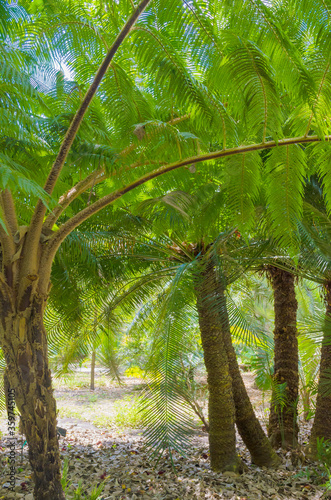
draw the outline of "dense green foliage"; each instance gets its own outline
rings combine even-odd
[[[260,387],[267,388],[272,378],[272,316],[270,310],[270,292],[264,279],[252,273],[273,262],[311,281],[299,282],[302,327],[300,331],[300,367],[303,404],[315,389],[319,340],[312,332],[325,333],[326,323],[318,294],[310,291],[312,281],[322,285],[329,281],[331,188],[330,154],[331,125],[330,8],[327,1],[283,1],[152,0],[120,45],[99,85],[65,155],[61,152],[95,76],[134,9],[132,0],[81,2],[62,0],[22,0],[12,5],[0,0],[0,211],[1,275],[4,282],[8,233],[18,249],[10,259],[11,264],[24,257],[23,240],[40,232],[38,243],[54,255],[48,304],[45,320],[54,372],[60,374],[95,349],[110,375],[119,377],[119,367],[127,367],[122,345],[129,346],[134,364],[147,371],[150,382],[145,398],[147,436],[157,453],[167,448],[184,449],[191,422],[192,395],[182,385],[183,372],[201,362],[195,291],[200,260],[213,253],[217,274],[228,294],[227,304],[236,350],[248,353]],[[19,228],[11,228],[11,212],[4,196],[11,193]],[[0,350],[0,371],[4,365]]]

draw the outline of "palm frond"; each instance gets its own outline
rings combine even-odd
[[[255,203],[259,192],[261,167],[262,163],[259,153],[249,153],[241,155],[229,157],[226,161],[226,173],[228,180],[225,184],[224,188],[227,192],[228,198],[228,205],[229,211],[233,214],[229,222],[238,227],[240,231],[248,232],[255,225]]]
[[[185,449],[188,445],[188,439],[192,428],[191,409],[182,393],[182,389],[178,383],[182,369],[180,353],[185,351],[185,341],[186,329],[192,321],[188,313],[192,312],[192,308],[185,307],[183,292],[182,288],[186,270],[188,265],[181,265],[174,279],[174,285],[169,288],[159,312],[155,326],[155,339],[152,352],[153,356],[149,363],[151,380],[148,385],[149,389],[145,394],[142,406],[143,415],[146,428],[145,433],[148,445],[153,447],[153,454],[160,457],[167,448],[171,458],[172,450],[176,450],[185,454]]]
[[[271,229],[273,233],[273,237],[280,242],[285,247],[289,247],[295,256],[298,251],[299,242],[296,221],[301,219],[303,210],[302,205],[302,198],[304,187],[303,183],[305,170],[305,165],[306,161],[303,149],[299,146],[288,146],[284,149],[276,148],[270,153],[266,163],[266,171],[268,175],[267,182],[267,199],[269,206],[268,208],[271,221]]]

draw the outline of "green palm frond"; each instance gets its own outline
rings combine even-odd
[[[102,363],[118,377],[117,341],[125,334],[137,339],[144,334],[151,353],[148,368],[151,381],[143,406],[149,444],[155,445],[155,454],[160,456],[164,449],[184,451],[191,426],[189,406],[180,381],[184,353],[190,354],[187,338],[198,330],[193,286],[198,264],[206,254],[214,259],[218,278],[224,290],[245,277],[241,290],[229,291],[227,305],[234,338],[257,348],[255,366],[264,380],[271,374],[270,320],[260,317],[258,307],[242,307],[248,268],[273,258],[270,234],[283,248],[277,252],[278,261],[298,254],[301,242],[306,245],[298,267],[312,261],[317,279],[323,282],[329,270],[328,217],[303,205],[305,178],[313,173],[320,175],[329,209],[331,185],[329,145],[325,140],[314,149],[316,160],[301,146],[276,147],[269,153],[252,152],[180,169],[140,186],[70,235],[59,249],[52,270],[52,285],[46,317],[50,355],[58,363],[58,372],[70,369],[70,364],[95,348]],[[151,7],[145,11],[118,51],[98,89],[76,137],[53,194],[56,199],[75,189],[75,184],[101,168],[105,179],[88,186],[60,215],[56,228],[99,199],[167,163],[229,147],[257,143],[261,148],[270,137],[276,141],[289,134],[321,137],[330,131],[331,80],[329,63],[330,43],[330,17],[325,1],[295,0],[291,3],[236,0],[234,4],[212,0],[154,0]],[[13,191],[20,223],[27,223],[39,198],[52,210],[56,204],[41,188],[74,115],[107,50],[132,11],[133,1],[99,3],[82,3],[65,0],[20,1],[19,6],[0,1],[0,145],[0,188]],[[311,341],[318,353],[318,342],[302,332],[300,345],[310,353],[304,341]],[[269,231],[267,241],[259,241],[259,224]],[[308,365],[307,355],[300,358],[303,369]],[[268,214],[267,222],[258,217],[262,210]],[[220,320],[225,311],[217,305]],[[261,336],[261,324],[268,330]]]
[[[220,33],[220,37],[225,43],[227,50],[227,56],[223,59],[219,69],[221,76],[219,83],[224,93],[228,94],[233,85],[238,86],[237,92],[241,94],[245,110],[244,123],[248,130],[253,130],[257,137],[263,142],[270,136],[277,140],[282,135],[281,128],[281,116],[279,103],[279,99],[269,62],[266,56],[254,42],[245,39],[230,31],[224,31]],[[238,107],[235,112],[243,112]],[[243,105],[239,98],[238,104]]]
[[[35,181],[31,180],[25,175],[20,173],[21,167],[20,165],[1,154],[0,155],[0,172],[2,183],[2,189],[10,189],[14,193],[17,191],[23,192],[29,195],[33,196],[34,200],[40,198],[47,207],[49,207],[50,203],[54,201]]]
[[[302,198],[304,187],[303,182],[304,178],[306,158],[303,149],[299,146],[288,146],[284,149],[276,148],[271,152],[267,159],[266,165],[267,179],[267,198],[269,206],[268,210],[271,221],[271,229],[274,238],[280,242],[285,247],[289,247],[294,255],[297,253],[299,244],[298,237],[297,225],[296,221],[301,219],[303,210],[302,205],[303,203]]]
[[[192,415],[191,410],[182,394],[182,388],[177,382],[181,375],[182,368],[178,354],[183,350],[184,345],[175,340],[175,336],[183,335],[182,327],[182,323],[178,324],[174,320],[170,326],[170,320],[164,326],[162,344],[153,347],[158,349],[158,359],[156,372],[148,385],[150,390],[145,393],[145,397],[141,407],[142,408],[146,429],[145,433],[148,445],[152,446],[154,455],[160,455],[168,448],[171,457],[172,450],[176,450],[183,454],[188,445],[188,438],[193,427],[191,419]]]
[[[273,366],[273,356],[272,345],[270,349],[259,349],[251,356],[250,361],[250,367],[255,374],[255,380],[256,384],[262,391],[271,390],[272,386]]]
[[[331,158],[330,149],[323,143],[322,143],[312,149],[312,157],[313,161],[317,166],[317,171],[321,180],[323,185],[323,189],[324,197],[328,214],[330,215],[331,211],[331,199],[330,195],[331,189],[331,183],[330,166]]]
[[[330,278],[331,252],[331,248],[329,242],[329,236],[331,233],[331,228],[330,221],[326,213],[305,202],[304,207],[304,219],[298,225],[302,241],[302,245],[300,269],[301,274],[311,280],[317,283],[323,284]]]
[[[227,308],[231,329],[231,333],[235,341],[245,345],[248,345],[253,348],[262,346],[266,343],[268,343],[268,338],[263,330],[259,329],[254,322],[250,321],[252,312],[247,308],[243,311],[239,308],[233,299],[228,294],[227,299]]]
[[[231,157],[226,160],[226,175],[228,179],[225,185],[228,197],[228,205],[229,211],[233,214],[231,223],[238,226],[239,230],[247,232],[253,227],[256,222],[255,217],[255,203],[259,192],[261,168],[262,162],[259,153],[249,153]]]
[[[273,399],[272,403],[279,418],[280,418],[284,408],[287,406],[287,401],[286,382],[284,383],[278,383],[275,381],[273,379],[271,383],[272,387],[273,395],[274,399]]]
[[[167,448],[171,458],[172,450],[176,450],[185,454],[185,449],[188,445],[188,439],[192,428],[191,409],[182,393],[182,387],[177,383],[181,376],[182,367],[180,354],[185,351],[185,338],[189,330],[191,321],[192,307],[185,306],[186,301],[183,288],[185,284],[185,275],[190,266],[189,264],[180,266],[173,281],[173,286],[169,286],[156,318],[154,340],[148,373],[151,380],[148,384],[148,389],[145,393],[141,406],[146,427],[145,433],[148,445],[153,446],[153,454],[160,457]]]
[[[113,379],[116,379],[118,383],[121,383],[119,368],[119,362],[117,352],[117,345],[115,333],[105,328],[101,327],[102,333],[100,340],[100,344],[97,350],[96,359],[102,367],[104,371],[105,375]]]

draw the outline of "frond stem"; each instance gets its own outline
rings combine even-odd
[[[105,74],[114,56],[124,40],[129,34],[132,28],[142,12],[143,12],[151,0],[142,0],[116,38],[112,46],[103,61],[93,81],[73,119],[62,143],[59,152],[51,169],[45,184],[44,190],[51,195],[64,164],[72,144],[75,138],[87,109],[95,94],[103,77]],[[46,208],[42,201],[39,199],[31,221],[30,228],[26,241],[26,252],[31,255],[36,254],[36,245],[38,244]],[[27,274],[30,272],[34,273],[37,267],[36,258],[28,265],[29,269],[24,269],[22,273]]]
[[[51,229],[65,209],[70,205],[70,203],[92,185],[95,175],[100,175],[99,179],[96,179],[96,183],[103,181],[106,177],[104,173],[104,169],[100,169],[98,174],[94,172],[78,183],[60,197],[58,205],[46,219],[43,225],[43,228]],[[190,113],[182,116],[174,118],[167,122],[167,125],[174,125],[190,118]],[[119,153],[118,157],[124,157],[133,151],[137,145],[133,142],[131,145],[124,149]],[[127,170],[143,165],[140,163],[136,163],[125,168]],[[151,139],[155,135],[155,131],[146,135],[146,140]],[[150,161],[151,164],[156,162]],[[101,174],[104,174],[102,177]]]
[[[99,85],[109,66],[114,56],[124,40],[127,37],[138,18],[151,0],[142,0],[115,40],[113,44],[101,65],[93,81],[73,119],[60,148],[59,152],[50,172],[44,187],[45,191],[51,195],[58,177],[61,171],[70,148],[77,133],[83,118],[88,107],[97,90]]]
[[[249,145],[226,149],[187,158],[161,167],[145,175],[131,183],[98,200],[91,205],[85,208],[64,223],[48,243],[48,250],[46,253],[49,257],[53,258],[58,248],[64,239],[77,227],[83,222],[106,206],[112,203],[127,193],[151,180],[171,171],[193,163],[218,159],[224,157],[229,156],[278,147],[287,146],[292,144],[320,142],[322,139],[316,135],[307,137],[303,136],[283,139],[278,141],[270,141],[263,143]],[[331,141],[331,135],[323,137],[325,141]]]
[[[43,229],[51,229],[56,222],[59,217],[63,212],[69,205],[75,199],[87,189],[94,184],[94,185],[102,181],[107,177],[103,169],[100,169],[94,172],[93,172],[84,179],[83,179],[74,186],[59,198],[58,205],[54,208],[52,212],[46,219],[43,225]]]
[[[13,233],[10,221],[11,204],[10,203],[11,194],[9,192],[9,198],[7,197],[9,201],[9,206],[5,205],[4,194],[6,190],[0,192],[0,198],[1,216],[2,216],[5,228],[0,224],[0,240],[2,255],[2,271],[4,267],[10,265],[11,259],[15,253],[16,249],[13,237]]]
[[[12,235],[14,235],[18,228],[18,226],[15,207],[14,201],[11,192],[7,189],[6,189],[1,192],[1,201],[2,209],[5,215],[8,225],[8,229],[10,229]]]
[[[7,266],[10,264],[12,256],[15,254],[15,245],[11,236],[5,232],[4,228],[0,225],[0,240],[2,255],[2,270]]]
[[[137,168],[141,166],[160,164],[162,161],[150,160],[146,162],[137,162],[117,171],[113,172],[112,174],[108,175],[103,168],[91,174],[84,179],[83,179],[60,197],[58,205],[46,219],[43,225],[43,229],[51,229],[65,210],[75,199],[86,191],[89,187],[93,187],[108,178],[112,176],[118,175],[129,170]]]

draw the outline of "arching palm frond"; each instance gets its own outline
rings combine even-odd
[[[185,454],[185,450],[188,444],[188,437],[192,429],[191,410],[183,394],[183,389],[179,383],[182,370],[180,354],[186,351],[185,344],[185,338],[191,326],[193,309],[185,305],[185,300],[182,288],[185,277],[185,272],[188,265],[179,266],[177,274],[174,278],[175,287],[169,286],[156,320],[152,358],[149,363],[152,377],[148,385],[149,390],[145,392],[142,408],[145,423],[147,427],[145,432],[148,444],[153,447],[153,453],[160,456],[167,448],[171,457],[173,449]]]
[[[230,158],[226,160],[226,174],[227,179],[224,188],[228,196],[227,203],[230,211],[233,215],[233,219],[228,222],[238,226],[239,231],[249,232],[256,224],[255,211],[255,205],[260,187],[261,165],[262,161],[260,155],[255,152],[253,153],[245,154]]]
[[[305,158],[304,151],[299,147],[285,147],[281,152],[278,148],[273,150],[267,160],[266,167],[268,175],[267,188],[267,196],[272,224],[272,229],[275,239],[279,240],[284,247],[289,247],[294,254],[297,253],[299,244],[298,239],[298,233],[296,225],[296,221],[302,217],[302,198],[304,187]]]

